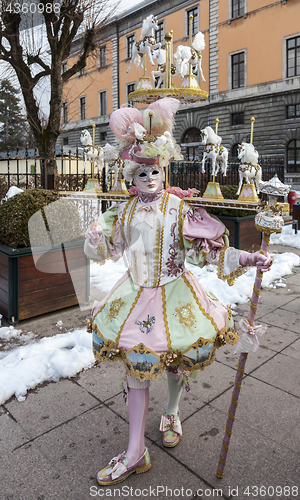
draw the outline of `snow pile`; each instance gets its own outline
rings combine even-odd
[[[57,381],[61,378],[72,377],[82,370],[87,369],[93,366],[95,361],[92,351],[92,336],[84,329],[63,334],[59,334],[53,337],[43,338],[39,342],[33,343],[11,350],[4,358],[0,359],[0,405],[7,401],[11,396],[15,395],[19,401],[23,401],[28,390],[34,388],[38,385],[46,381]]]
[[[300,247],[300,227],[297,234],[295,234],[295,232],[291,224],[284,226],[282,232],[278,234],[274,232],[271,236],[270,240],[270,244],[279,245],[289,246],[290,247],[299,249]]]
[[[22,330],[17,330],[12,326],[8,326],[10,327],[0,327],[0,339],[7,340],[11,340],[9,339],[20,337],[21,333],[22,335]]]
[[[254,280],[255,280],[256,268],[251,268],[243,275],[236,280],[233,286],[229,286],[226,282],[221,281],[217,276],[216,266],[209,265],[201,269],[193,265],[187,264],[187,269],[194,274],[197,279],[207,292],[214,294],[223,304],[230,304],[233,309],[238,304],[242,304],[247,302],[252,295]],[[100,266],[96,263],[91,263],[91,281],[96,288],[100,291],[109,292],[116,281],[126,272],[126,267],[122,258],[117,262],[108,261],[105,265]],[[264,274],[262,287],[269,287],[272,282],[278,280],[283,276],[292,274],[293,266],[300,266],[300,257],[293,253],[286,253],[280,254],[272,254],[274,261],[270,270]]]
[[[25,333],[21,330],[16,329],[12,326],[6,327],[0,327],[0,347],[4,350],[1,352],[0,350],[0,359],[7,355],[5,351],[11,349],[11,342],[13,343],[15,342],[20,345],[21,344],[26,344],[34,339],[35,335],[31,332]]]

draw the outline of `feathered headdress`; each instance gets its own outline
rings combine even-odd
[[[180,104],[179,101],[173,98],[164,98],[149,105],[147,109],[142,112],[135,108],[123,107],[113,112],[110,119],[110,127],[120,141],[121,138],[123,149],[118,153],[125,161],[125,165],[123,173],[126,180],[132,180],[134,172],[141,164],[157,164],[163,167],[167,165],[172,158],[176,160],[182,160],[180,149],[172,135],[175,120],[174,118]],[[128,143],[124,147],[124,142]]]

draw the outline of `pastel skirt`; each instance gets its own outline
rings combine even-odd
[[[124,363],[127,374],[142,380],[159,378],[164,370],[179,366],[188,371],[202,370],[214,361],[216,349],[226,343],[235,344],[238,338],[229,306],[224,306],[213,296],[207,293],[192,274],[186,270],[182,275],[165,285],[155,288],[144,288],[134,283],[127,271],[101,303],[94,304],[92,322],[94,356],[101,361],[120,360]]]

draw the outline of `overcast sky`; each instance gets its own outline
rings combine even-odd
[[[140,3],[142,3],[143,0],[122,0],[120,6],[118,10],[118,13],[120,13],[123,11],[131,9],[131,8]]]

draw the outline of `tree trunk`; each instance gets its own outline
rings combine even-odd
[[[41,134],[35,135],[38,146],[39,151],[39,155],[41,159],[41,186],[45,189],[55,190],[55,175],[57,172],[55,156],[55,149],[57,138],[60,132],[47,133],[47,130]]]

